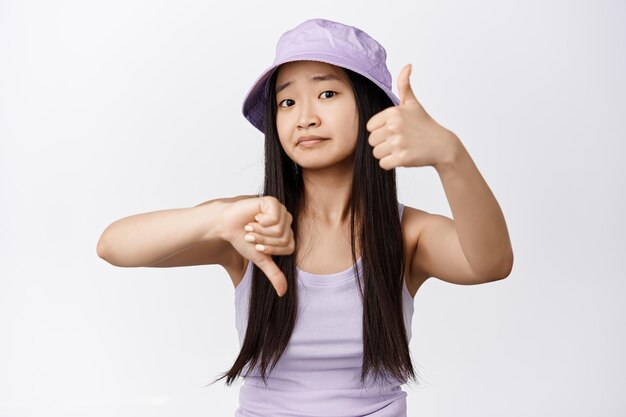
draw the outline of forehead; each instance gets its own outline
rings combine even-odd
[[[276,85],[278,86],[287,82],[292,83],[298,82],[298,79],[309,80],[311,76],[330,74],[334,75],[342,81],[347,83],[347,74],[343,68],[331,64],[315,61],[296,61],[281,64],[277,71]]]

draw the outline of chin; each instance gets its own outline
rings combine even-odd
[[[323,160],[313,160],[316,158],[312,158],[306,161],[295,161],[301,169],[308,169],[315,170],[331,168],[349,165],[353,163],[349,156],[340,159],[328,160],[329,159]]]

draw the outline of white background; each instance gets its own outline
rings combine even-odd
[[[514,270],[507,279],[484,285],[459,286],[431,278],[416,295],[411,351],[424,385],[407,387],[409,416],[625,416],[626,328],[624,253],[626,88],[626,8],[621,1],[386,1],[248,2],[170,1],[0,1],[0,417],[43,416],[233,416],[240,386],[205,385],[232,365],[239,348],[234,319],[234,288],[226,272],[217,265],[159,269],[114,267],[96,255],[96,242],[107,225],[124,216],[162,209],[188,207],[213,198],[258,193],[263,179],[263,137],[241,114],[241,101],[255,79],[272,63],[277,37],[306,19],[320,16],[364,29],[385,46],[396,95],[398,72],[407,63],[414,64],[410,82],[418,99],[433,118],[459,136],[504,210],[515,253]],[[397,168],[400,201],[415,208],[452,216],[440,179],[433,168]]]

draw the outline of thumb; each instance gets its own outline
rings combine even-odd
[[[287,292],[287,279],[279,267],[275,263],[270,255],[259,253],[257,259],[251,259],[264,273],[267,277],[276,291],[279,297],[281,297]]]
[[[398,88],[400,101],[400,105],[412,104],[417,106],[422,113],[428,116],[427,112],[425,110],[421,104],[417,99],[413,91],[411,86],[409,77],[412,70],[412,64],[408,64],[402,69],[398,79]]]
[[[418,102],[410,84],[410,76],[412,69],[412,64],[408,64],[403,67],[398,77],[398,88],[400,99],[401,106],[410,102]]]

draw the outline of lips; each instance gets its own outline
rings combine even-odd
[[[298,139],[297,144],[301,144],[299,143],[315,140],[327,140],[327,138],[325,138],[317,136],[311,135],[307,135],[309,136],[302,136],[299,138]]]

